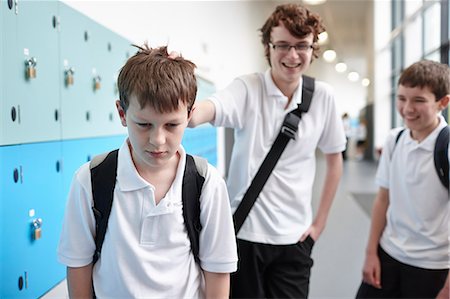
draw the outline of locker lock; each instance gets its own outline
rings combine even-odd
[[[32,236],[33,240],[37,240],[41,238],[41,233],[42,224],[43,222],[41,218],[37,218],[32,221]]]
[[[94,91],[96,91],[100,89],[101,87],[101,77],[98,75],[93,78],[93,87]]]
[[[73,85],[74,83],[74,77],[75,69],[72,67],[71,67],[65,70],[65,84],[67,87]]]
[[[31,79],[36,78],[36,70],[37,60],[35,57],[31,57],[25,61],[26,71],[26,77],[27,79]]]

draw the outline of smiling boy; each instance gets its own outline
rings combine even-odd
[[[236,244],[227,191],[224,180],[211,165],[207,165],[200,197],[200,220],[202,228],[199,234],[199,263],[195,261],[183,214],[182,193],[187,156],[180,142],[191,115],[197,89],[193,63],[180,57],[170,58],[166,47],[151,49],[146,45],[126,62],[119,75],[118,82],[120,97],[116,104],[122,125],[128,129],[128,135],[118,153],[117,180],[109,222],[99,260],[93,266],[93,255],[96,248],[95,241],[96,223],[93,211],[93,201],[89,163],[84,164],[75,174],[69,194],[65,218],[58,251],[58,259],[67,266],[67,279],[70,298],[92,298],[94,290],[97,298],[229,298],[229,273],[237,269]]]
[[[448,280],[447,287],[443,289],[449,270],[449,191],[440,181],[434,166],[433,152],[437,137],[441,130],[448,129],[447,124],[440,112],[448,106],[450,95],[450,71],[448,65],[430,61],[418,61],[403,71],[398,83],[396,105],[406,127],[405,131],[398,138],[401,128],[393,129],[384,146],[376,177],[377,183],[380,187],[373,206],[371,230],[366,251],[366,256],[363,272],[363,282],[358,290],[357,298],[435,298],[442,288],[448,298]]]
[[[342,172],[342,155],[346,142],[342,122],[337,112],[331,87],[324,82],[316,81],[309,111],[303,114],[294,137],[290,140],[250,211],[237,235],[239,254],[239,271],[232,275],[232,298],[304,298],[308,297],[310,272],[313,263],[311,253],[313,245],[323,231]],[[234,144],[227,181],[232,209],[236,211],[260,166],[275,140],[287,114],[298,107],[302,100],[304,80],[302,76],[307,70],[314,58],[318,57],[318,35],[325,30],[320,17],[302,6],[295,4],[279,5],[261,28],[262,42],[270,68],[265,72],[242,76],[234,80],[228,87],[198,104],[189,125],[194,126],[206,122],[235,129]],[[318,210],[314,218],[311,205],[316,163],[315,153],[317,148],[324,154],[327,166]]]

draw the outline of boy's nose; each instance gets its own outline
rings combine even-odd
[[[155,129],[150,133],[149,140],[150,143],[156,145],[161,145],[165,143],[165,135],[162,129]]]
[[[297,51],[294,46],[291,46],[288,51],[288,55],[291,56],[295,57],[299,57],[299,53]]]

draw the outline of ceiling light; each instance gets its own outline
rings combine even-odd
[[[321,33],[318,36],[318,43],[320,44],[324,44],[328,39],[328,33],[325,31]]]
[[[326,2],[326,0],[303,0],[303,4],[304,3],[308,5],[317,5],[322,4]]]
[[[339,62],[341,63],[337,63],[335,66],[335,70],[340,73],[342,73],[346,71],[347,69],[347,65],[345,63]]]
[[[365,87],[369,86],[370,84],[370,80],[367,78],[363,78],[361,82],[361,84]]]
[[[332,62],[336,59],[336,55],[337,56],[335,51],[333,50],[327,50],[323,53],[323,57],[326,62]]]
[[[353,71],[349,73],[347,77],[350,81],[354,82],[358,81],[360,76],[357,72]]]

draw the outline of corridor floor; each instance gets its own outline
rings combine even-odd
[[[370,225],[370,212],[377,189],[374,180],[376,169],[376,162],[348,160],[344,162],[344,171],[342,179],[331,209],[326,228],[314,246],[312,255],[314,260],[314,265],[312,269],[309,298],[313,299],[326,298],[354,298],[361,281],[361,276],[366,244]],[[324,158],[318,155],[316,175],[316,181],[313,192],[313,208],[317,209],[322,184],[325,172],[325,163]]]

